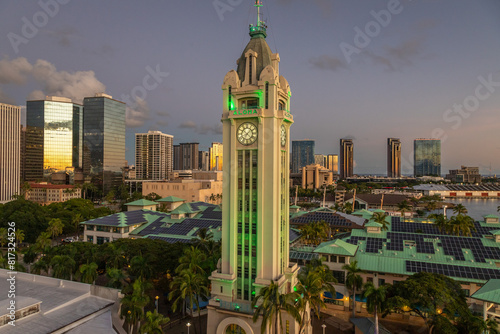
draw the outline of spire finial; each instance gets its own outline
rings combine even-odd
[[[267,37],[266,30],[267,26],[266,26],[264,21],[261,20],[260,6],[261,8],[262,6],[262,1],[256,0],[254,5],[257,9],[257,23],[255,26],[251,24],[250,25],[250,35],[252,38],[257,37]]]

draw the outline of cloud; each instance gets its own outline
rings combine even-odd
[[[42,91],[47,95],[54,95],[69,98],[76,102],[81,103],[84,97],[93,96],[99,92],[105,92],[106,86],[97,79],[93,71],[80,71],[74,72],[58,71],[54,65],[47,61],[43,60],[37,60],[33,67],[32,73],[33,77],[38,83],[42,85]]]
[[[215,134],[222,134],[222,124],[216,124],[211,126],[206,124],[203,124],[199,126],[194,122],[192,121],[185,121],[179,125],[179,128],[184,129],[191,129],[195,131],[197,133],[202,135]]]
[[[421,57],[423,40],[420,38],[414,38],[394,47],[386,47],[382,54],[377,54],[368,50],[363,53],[363,55],[370,59],[375,64],[384,66],[387,71],[402,71],[406,67],[412,66],[415,60]]]
[[[156,114],[160,116],[167,117],[171,116],[170,115],[170,113],[165,111],[157,111]]]
[[[0,83],[7,84],[15,84],[19,85],[25,83],[28,75],[32,72],[33,66],[24,57],[20,57],[12,60],[10,60],[7,58],[0,60]]]
[[[73,27],[69,26],[69,27],[62,28],[55,30],[50,30],[43,32],[53,38],[57,41],[57,44],[63,47],[68,47],[72,46],[72,42],[73,40],[78,34],[77,30]]]
[[[127,105],[126,112],[126,126],[130,128],[140,127],[144,125],[144,122],[150,118],[150,110],[148,105],[146,101],[137,97],[136,97],[134,105],[130,106]]]
[[[188,129],[197,129],[197,124],[195,122],[191,121],[185,121],[179,125],[179,128],[183,129],[187,128]]]
[[[344,61],[339,58],[330,56],[328,55],[321,55],[321,56],[313,58],[312,58],[308,61],[316,68],[322,70],[328,70],[335,71],[342,68],[345,68],[345,64]]]
[[[43,100],[45,98],[45,94],[40,90],[34,90],[28,95],[27,100]]]

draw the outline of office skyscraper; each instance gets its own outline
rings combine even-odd
[[[314,163],[319,165],[323,167],[326,167],[326,157],[322,154],[315,154],[314,157],[315,162]]]
[[[210,162],[210,169],[208,170],[217,171],[222,171],[223,163],[223,144],[221,143],[213,142],[211,147],[209,148]]]
[[[414,177],[427,176],[441,176],[441,141],[438,139],[414,139]]]
[[[328,154],[326,158],[326,165],[325,167],[333,172],[333,174],[338,174],[338,155],[336,154]]]
[[[399,138],[387,138],[387,177],[397,178],[401,177],[401,143]]]
[[[223,81],[223,157],[224,161],[222,229],[222,255],[219,268],[211,274],[211,299],[208,308],[208,319],[207,334],[226,333],[260,333],[261,317],[254,322],[251,315],[255,312],[251,301],[261,290],[272,282],[277,284],[280,292],[287,293],[292,291],[297,283],[298,265],[289,263],[289,131],[294,119],[289,110],[290,88],[285,78],[279,75],[279,55],[272,53],[266,41],[266,27],[259,19],[256,26],[250,25],[250,40],[239,59],[237,71],[232,70],[227,73]],[[283,312],[283,323],[287,322],[287,333],[298,334],[299,324]],[[310,334],[311,326],[306,324],[306,332]],[[312,151],[309,160],[314,162],[314,156]],[[260,9],[260,1],[255,4]]]
[[[343,179],[353,176],[353,167],[354,163],[353,154],[353,143],[352,139],[340,139],[340,178]]]
[[[85,177],[90,178],[93,183],[105,194],[122,183],[122,170],[125,166],[125,126],[126,104],[113,98],[106,94],[96,94],[95,97],[88,97],[84,99],[84,160],[83,164]]]
[[[60,97],[48,97],[44,100],[27,101],[26,121],[27,125],[26,130],[26,140],[25,173],[26,180],[33,181],[49,180],[53,173],[64,172],[68,169],[82,168],[82,152],[83,110],[82,105],[73,103],[71,99]]]
[[[140,133],[136,134],[136,157],[135,162],[136,178],[140,180],[160,180],[167,179],[169,172],[172,172],[173,168],[173,136],[157,131],[150,131],[147,133]]]
[[[20,135],[21,130],[20,119],[20,107],[7,104],[0,103],[0,203],[5,203],[11,200],[13,195],[19,194],[20,188],[20,144],[21,140]]]
[[[292,141],[292,173],[301,173],[301,168],[311,164],[315,164],[314,150],[315,140],[296,140]]]
[[[173,146],[174,152],[174,170],[195,170],[199,169],[199,143],[181,143]]]

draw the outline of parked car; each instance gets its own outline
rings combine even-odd
[[[62,242],[65,243],[70,243],[78,241],[78,238],[76,237],[69,237],[62,239]]]

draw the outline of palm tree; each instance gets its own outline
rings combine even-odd
[[[321,265],[307,272],[299,275],[299,282],[296,287],[296,291],[301,297],[298,301],[298,308],[301,313],[301,319],[299,333],[301,332],[303,328],[310,323],[310,318],[307,320],[307,310],[313,309],[319,319],[319,309],[327,307],[322,299],[323,292],[328,291],[333,295],[335,294],[335,290],[332,284],[324,280],[325,274],[324,267]],[[329,270],[326,271],[327,272],[331,274]]]
[[[401,213],[401,216],[404,221],[405,216],[405,212],[407,212],[411,210],[413,208],[409,205],[408,201],[404,200],[398,204],[398,208]]]
[[[79,223],[83,221],[84,220],[82,215],[80,214],[82,213],[76,213],[72,218],[72,224],[74,224],[75,230],[78,234],[79,231],[78,226],[79,228]]]
[[[188,269],[181,271],[178,276],[176,276],[170,285],[171,291],[168,297],[169,300],[174,300],[172,304],[172,310],[175,311],[182,302],[185,306],[189,300],[191,312],[191,316],[195,305],[198,311],[198,315],[200,332],[201,334],[201,319],[200,312],[201,314],[199,303],[200,298],[205,299],[209,294],[208,287],[205,285],[206,281],[204,274],[194,272]]]
[[[8,233],[6,228],[0,228],[0,244],[2,248],[5,244],[7,244],[8,240]]]
[[[357,260],[356,260],[349,264],[346,264],[341,268],[347,272],[346,277],[346,283],[345,283],[347,288],[352,291],[353,311],[353,317],[355,317],[355,299],[356,289],[360,289],[362,285],[362,278],[359,273],[363,273],[363,270],[357,266]]]
[[[434,220],[434,225],[438,228],[441,233],[446,232],[448,232],[450,227],[449,222],[449,220],[442,214],[431,214],[427,217]]]
[[[373,221],[382,225],[382,230],[388,230],[388,225],[391,223],[388,223],[386,219],[388,217],[382,212],[374,212],[371,218],[370,217],[370,221]]]
[[[138,255],[133,257],[130,262],[130,273],[135,277],[142,277],[145,279],[150,279],[153,275],[153,270],[150,264],[150,260],[148,255],[144,256],[143,257],[141,253]]]
[[[46,253],[52,243],[50,237],[50,233],[48,232],[42,232],[38,237],[36,240],[35,245],[34,245],[36,250],[40,251],[38,252]]]
[[[23,262],[28,266],[27,270],[30,274],[31,272],[31,263],[33,263],[36,259],[38,255],[38,254],[36,251],[34,246],[31,246],[26,249],[23,256]]]
[[[437,209],[437,203],[434,201],[429,201],[426,206],[426,210],[429,212],[431,212]]]
[[[38,274],[36,275],[41,275],[42,272],[46,272],[50,277],[50,266],[46,258],[47,257],[43,257],[36,262],[35,262],[31,271],[31,273]]]
[[[92,283],[93,286],[97,277],[97,271],[98,265],[94,262],[88,263],[87,261],[87,264],[83,264],[79,266],[79,271],[81,275],[81,282],[86,283]]]
[[[107,286],[110,287],[120,289],[122,288],[126,277],[123,272],[122,269],[106,267],[106,275],[109,279]]]
[[[343,205],[343,209],[342,212],[344,212],[348,214],[352,213],[353,211],[353,204],[351,202],[347,202]]]
[[[460,204],[455,205],[454,209],[453,207],[453,212],[458,215],[463,215],[467,213],[468,211],[465,206],[459,203]]]
[[[52,235],[52,239],[54,240],[56,236],[60,235],[62,233],[64,225],[61,220],[62,219],[56,218],[52,218],[49,222],[49,227],[47,228],[47,232],[48,232]]]
[[[22,242],[23,242],[25,238],[25,234],[23,230],[19,229],[16,229],[15,233],[16,241],[19,243],[17,244],[22,244]]]
[[[31,189],[31,186],[29,182],[25,181],[22,185],[21,188],[24,199],[26,199],[28,191]]]
[[[206,259],[206,254],[199,249],[193,246],[184,249],[184,254],[179,259],[179,265],[176,269],[176,272],[179,273],[187,269],[188,270],[198,274],[205,274],[205,272],[201,266],[201,265]]]
[[[270,330],[274,321],[274,333],[278,334],[278,325],[282,331],[282,310],[283,310],[292,316],[297,322],[301,323],[301,316],[297,308],[292,303],[300,298],[299,294],[294,292],[286,294],[281,294],[279,285],[271,281],[269,286],[261,288],[258,295],[252,300],[252,308],[255,308],[261,299],[262,301],[256,309],[253,316],[253,321],[256,322],[262,313],[261,333],[265,333],[267,326]]]
[[[380,311],[382,311],[383,305],[386,299],[387,293],[387,286],[383,285],[376,289],[372,282],[368,282],[364,284],[364,289],[362,295],[366,300],[366,304],[368,312],[374,313],[375,323],[375,334],[379,334],[378,313]]]
[[[65,255],[55,255],[50,262],[50,266],[52,267],[53,271],[53,276],[59,278],[72,280],[73,276],[73,271],[76,264],[75,260],[71,256]]]
[[[163,334],[162,326],[170,321],[169,317],[165,317],[154,310],[154,312],[148,311],[144,318],[144,322],[140,325],[139,333],[154,334]]]
[[[143,281],[141,278],[135,280],[132,286],[126,288],[121,292],[123,293],[131,290],[131,292],[127,294],[122,298],[121,303],[121,308],[120,317],[121,319],[125,318],[125,322],[129,325],[129,334],[144,315],[144,307],[149,303],[150,299],[148,295],[146,294],[146,290],[151,287],[151,284]]]
[[[476,229],[474,225],[474,220],[469,216],[459,214],[456,216],[452,216],[450,219],[450,223],[451,229],[454,234],[458,236],[461,234],[465,236],[472,236],[472,231],[475,231]]]

